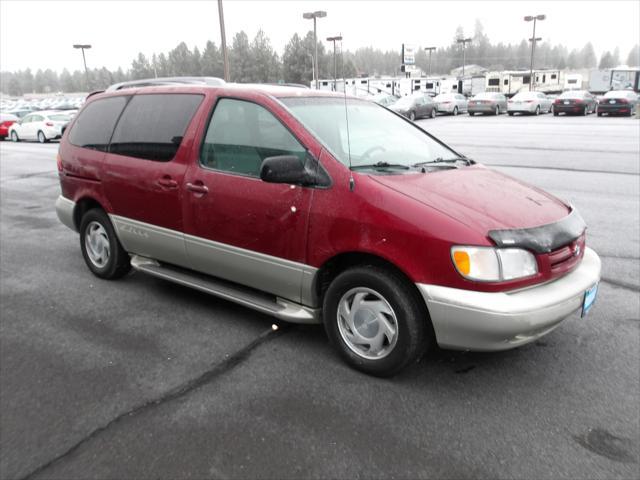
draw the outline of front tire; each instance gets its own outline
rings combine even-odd
[[[47,142],[48,141],[46,137],[42,131],[38,131],[37,137],[38,141],[38,142],[42,144]]]
[[[120,243],[118,239],[108,216],[102,209],[94,208],[85,213],[81,220],[80,231],[80,238],[81,250],[86,264],[93,274],[100,278],[111,280],[124,276],[131,268],[129,256]]]
[[[20,141],[19,137],[16,131],[14,129],[11,134],[11,138],[12,142],[16,142],[16,143]]]
[[[409,364],[417,362],[433,342],[435,337],[424,301],[411,283],[401,275],[391,270],[370,265],[351,268],[338,275],[331,283],[325,295],[323,306],[324,326],[330,341],[345,361],[354,368],[369,374],[382,377],[393,375]]]

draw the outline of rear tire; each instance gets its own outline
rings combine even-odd
[[[468,112],[469,117],[470,116],[474,116],[476,114],[473,112]]]
[[[93,274],[100,278],[110,280],[120,278],[129,272],[131,267],[129,256],[120,243],[108,216],[102,209],[95,208],[86,212],[82,218],[80,228],[80,241],[82,254],[87,265]]]
[[[409,115],[409,119],[412,121],[415,121],[416,117],[415,112],[411,111]]]
[[[554,109],[553,114],[555,116],[559,116],[559,112],[556,112]]]
[[[452,114],[453,116],[457,116],[458,114],[458,107],[456,107],[458,106],[454,107]]]
[[[434,106],[431,111],[430,116],[432,119],[436,118],[437,112],[436,108]]]
[[[540,108],[541,107],[537,106],[535,112],[533,113],[537,116],[541,115],[540,114]]]
[[[583,116],[587,116],[589,114],[589,110],[588,106],[586,106],[584,107]]]
[[[48,140],[42,131],[38,131],[37,136],[38,142],[41,143],[46,143]]]
[[[494,116],[499,116],[500,114],[500,110],[499,106],[497,106],[494,113],[496,115]]]
[[[16,131],[14,129],[11,134],[11,138],[12,142],[16,142],[16,143],[20,141],[19,137]]]
[[[514,116],[514,112],[508,112],[509,117],[510,116]]]
[[[400,274],[388,269],[366,264],[349,269],[338,275],[331,283],[324,297],[323,306],[324,325],[330,341],[345,361],[354,368],[369,374],[382,377],[392,376],[411,363],[416,363],[434,342],[435,337],[424,301],[411,283]]]

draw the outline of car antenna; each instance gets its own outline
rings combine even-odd
[[[344,104],[345,110],[345,114],[347,134],[347,139],[348,157],[350,178],[349,179],[349,188],[352,193],[355,189],[355,181],[353,177],[352,163],[351,159],[350,144],[350,138],[349,125],[347,104],[346,81],[344,73],[344,58],[343,45],[342,34],[340,34],[340,46],[341,62],[343,81]]]

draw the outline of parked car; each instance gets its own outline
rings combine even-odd
[[[388,107],[392,110],[412,120],[429,117],[434,119],[437,113],[436,105],[430,96],[420,93],[414,93],[414,94],[402,97]]]
[[[373,375],[389,375],[418,360],[432,345],[461,350],[504,350],[532,342],[557,327],[565,317],[576,311],[589,312],[595,297],[600,274],[600,257],[586,245],[585,223],[576,209],[551,195],[470,160],[405,119],[372,102],[335,93],[264,85],[178,85],[120,89],[91,96],[61,140],[57,162],[62,192],[55,205],[60,221],[79,233],[82,254],[89,270],[100,279],[117,279],[133,269],[215,295],[287,321],[323,324],[332,343],[349,365]],[[91,295],[100,296],[103,286],[98,282]]]
[[[606,93],[603,97],[598,100],[597,111],[597,116],[602,116],[603,114],[612,115],[623,115],[632,116],[635,112],[636,106],[639,102],[639,96],[633,90],[614,90]]]
[[[373,95],[370,99],[374,102],[380,105],[388,107],[395,103],[398,99],[398,98],[392,95],[384,93],[378,93],[380,94]]]
[[[8,133],[12,141],[17,142],[23,140],[36,140],[42,143],[48,142],[49,140],[60,138],[62,134],[62,128],[72,119],[64,113],[60,112],[51,112],[43,111],[29,114],[10,126]]]
[[[434,99],[437,106],[437,112],[447,113],[455,116],[459,113],[467,112],[468,108],[468,103],[466,98],[464,95],[455,93],[450,93],[444,94],[437,95]]]
[[[11,114],[19,118],[23,118],[25,116],[29,114],[33,111],[31,108],[27,109],[22,108],[19,108],[15,109],[7,110],[5,113]]]
[[[549,113],[553,107],[553,102],[547,95],[541,92],[530,91],[526,92],[522,92],[515,94],[508,102],[508,114],[512,116],[517,113],[538,115],[541,113]]]
[[[586,90],[570,90],[562,93],[553,103],[553,112],[556,117],[561,113],[569,114],[569,113],[585,115],[596,112],[597,106],[597,102],[596,97]]]
[[[507,112],[507,99],[504,94],[498,93],[484,92],[476,95],[468,101],[468,112],[470,116],[480,113],[484,114],[488,113],[496,115]]]
[[[9,135],[8,130],[11,125],[19,120],[18,117],[12,114],[0,113],[0,139],[2,140],[6,139]]]

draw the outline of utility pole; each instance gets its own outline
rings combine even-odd
[[[93,47],[89,44],[74,44],[73,47],[75,49],[81,49],[82,53],[84,68],[85,69],[86,85],[87,91],[90,91],[90,84],[88,71],[86,61],[85,53],[85,49],[89,49]]]
[[[307,12],[303,14],[303,19],[313,19],[314,29],[314,34],[315,54],[314,58],[315,62],[314,70],[315,90],[319,89],[318,78],[319,73],[318,64],[318,54],[317,31],[317,18],[323,18],[327,15],[326,11],[317,11],[313,12]]]
[[[343,36],[339,35],[338,36],[328,37],[326,41],[333,42],[333,50],[334,70],[334,91],[337,91],[337,71],[336,50],[336,41],[342,41],[342,37]]]
[[[315,80],[315,69],[314,58],[313,54],[309,53],[306,54],[311,58],[312,74],[312,80]]]
[[[532,38],[528,39],[530,40],[532,45],[531,48],[530,75],[530,91],[534,91],[534,81],[535,81],[533,73],[534,58],[536,42],[543,40],[541,37],[535,37],[536,26],[536,22],[545,20],[546,15],[542,15],[532,16],[525,16],[524,21],[528,22],[533,21],[533,33]]]
[[[436,47],[427,47],[423,49],[429,52],[428,71],[428,76],[431,76],[431,64],[432,52],[436,50]]]
[[[472,39],[470,38],[459,38],[461,39],[457,39],[457,43],[462,43],[463,53],[462,75],[463,78],[465,75],[466,53],[466,45],[467,43],[471,43]]]
[[[229,80],[229,69],[228,54],[226,40],[225,28],[223,8],[222,0],[218,0],[219,20],[220,24],[222,48],[223,54],[224,75],[224,79],[227,83]]]

